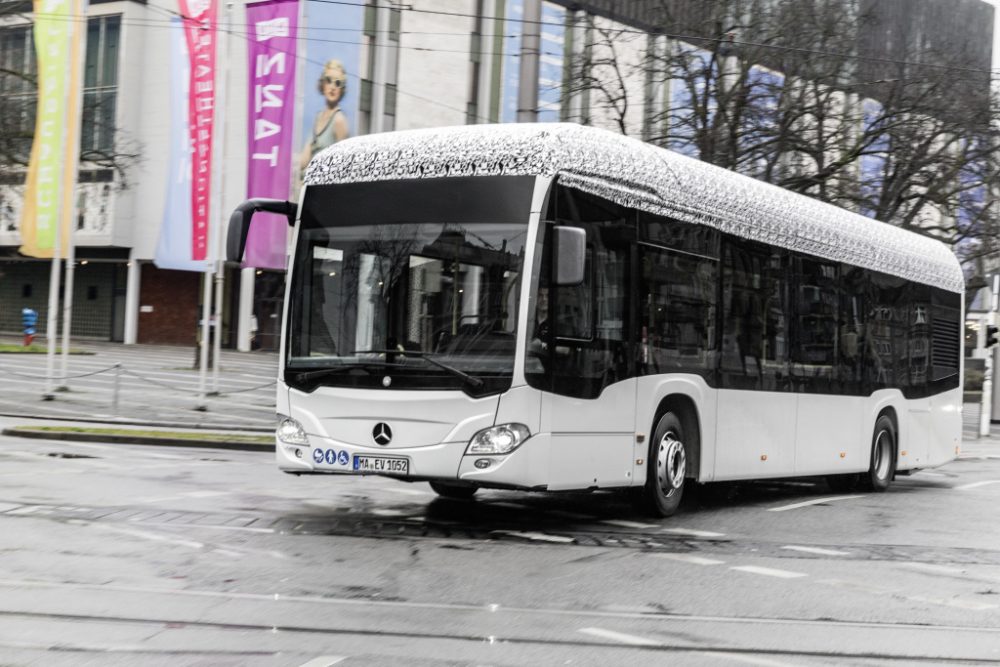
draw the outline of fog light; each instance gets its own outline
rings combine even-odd
[[[301,459],[303,455],[301,449],[296,448],[294,450],[296,458],[297,458]]]
[[[485,469],[491,466],[491,460],[483,458],[484,459],[477,459],[474,463],[475,467],[479,469]]]

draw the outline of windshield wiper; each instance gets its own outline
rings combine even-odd
[[[384,349],[380,350],[355,350],[351,354],[362,354],[366,353],[385,354],[396,354],[406,357],[414,357],[423,359],[436,366],[464,380],[474,387],[479,388],[485,384],[484,381],[461,370],[440,361],[434,358],[434,353],[418,351],[395,349]]]
[[[345,371],[374,366],[381,367],[395,367],[399,365],[386,362],[371,361],[369,362],[363,362],[353,363],[313,370],[301,370],[287,369],[291,372],[296,374],[296,381],[306,381],[328,375],[334,375]]]

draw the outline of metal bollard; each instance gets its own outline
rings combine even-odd
[[[115,372],[113,388],[113,401],[112,406],[113,412],[117,414],[118,411],[119,401],[120,379],[121,375],[121,364],[117,362],[114,366]]]

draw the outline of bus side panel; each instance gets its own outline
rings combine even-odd
[[[960,387],[932,397],[931,402],[931,419],[930,440],[928,450],[927,466],[938,466],[954,460],[958,454],[961,445],[962,429],[962,388]]]
[[[717,481],[789,476],[795,474],[795,446],[798,396],[794,393],[755,391],[718,390],[717,440],[715,476]]]
[[[932,398],[925,397],[906,400],[908,418],[907,437],[906,441],[900,440],[897,465],[898,470],[927,467],[928,463],[928,458],[932,428]]]
[[[636,379],[632,378],[606,386],[601,395],[594,399],[587,399],[544,393],[542,398],[541,431],[551,433],[551,458],[549,468],[549,490],[620,487],[632,485],[635,400]]]
[[[713,480],[716,460],[716,429],[717,391],[709,387],[702,377],[695,375],[672,375],[668,376],[643,376],[638,378],[637,390],[635,431],[646,435],[643,442],[634,444],[634,461],[642,460],[644,464],[634,464],[633,483],[639,487],[645,483],[646,468],[649,446],[655,427],[654,421],[658,407],[664,398],[671,395],[683,395],[691,399],[698,413],[700,433],[700,456],[699,475],[696,481],[705,482]],[[695,462],[688,462],[689,470]]]
[[[868,469],[867,426],[863,419],[866,399],[862,397],[815,394],[799,394],[798,399],[798,413],[796,433],[795,475],[837,474],[855,473]]]

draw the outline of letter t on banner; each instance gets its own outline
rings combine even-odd
[[[299,0],[270,0],[247,5],[247,19],[250,29],[249,52],[248,141],[248,197],[283,199],[288,198],[292,155],[297,35],[299,7]],[[244,267],[285,270],[288,221],[282,216],[258,213],[250,230],[247,242]]]

